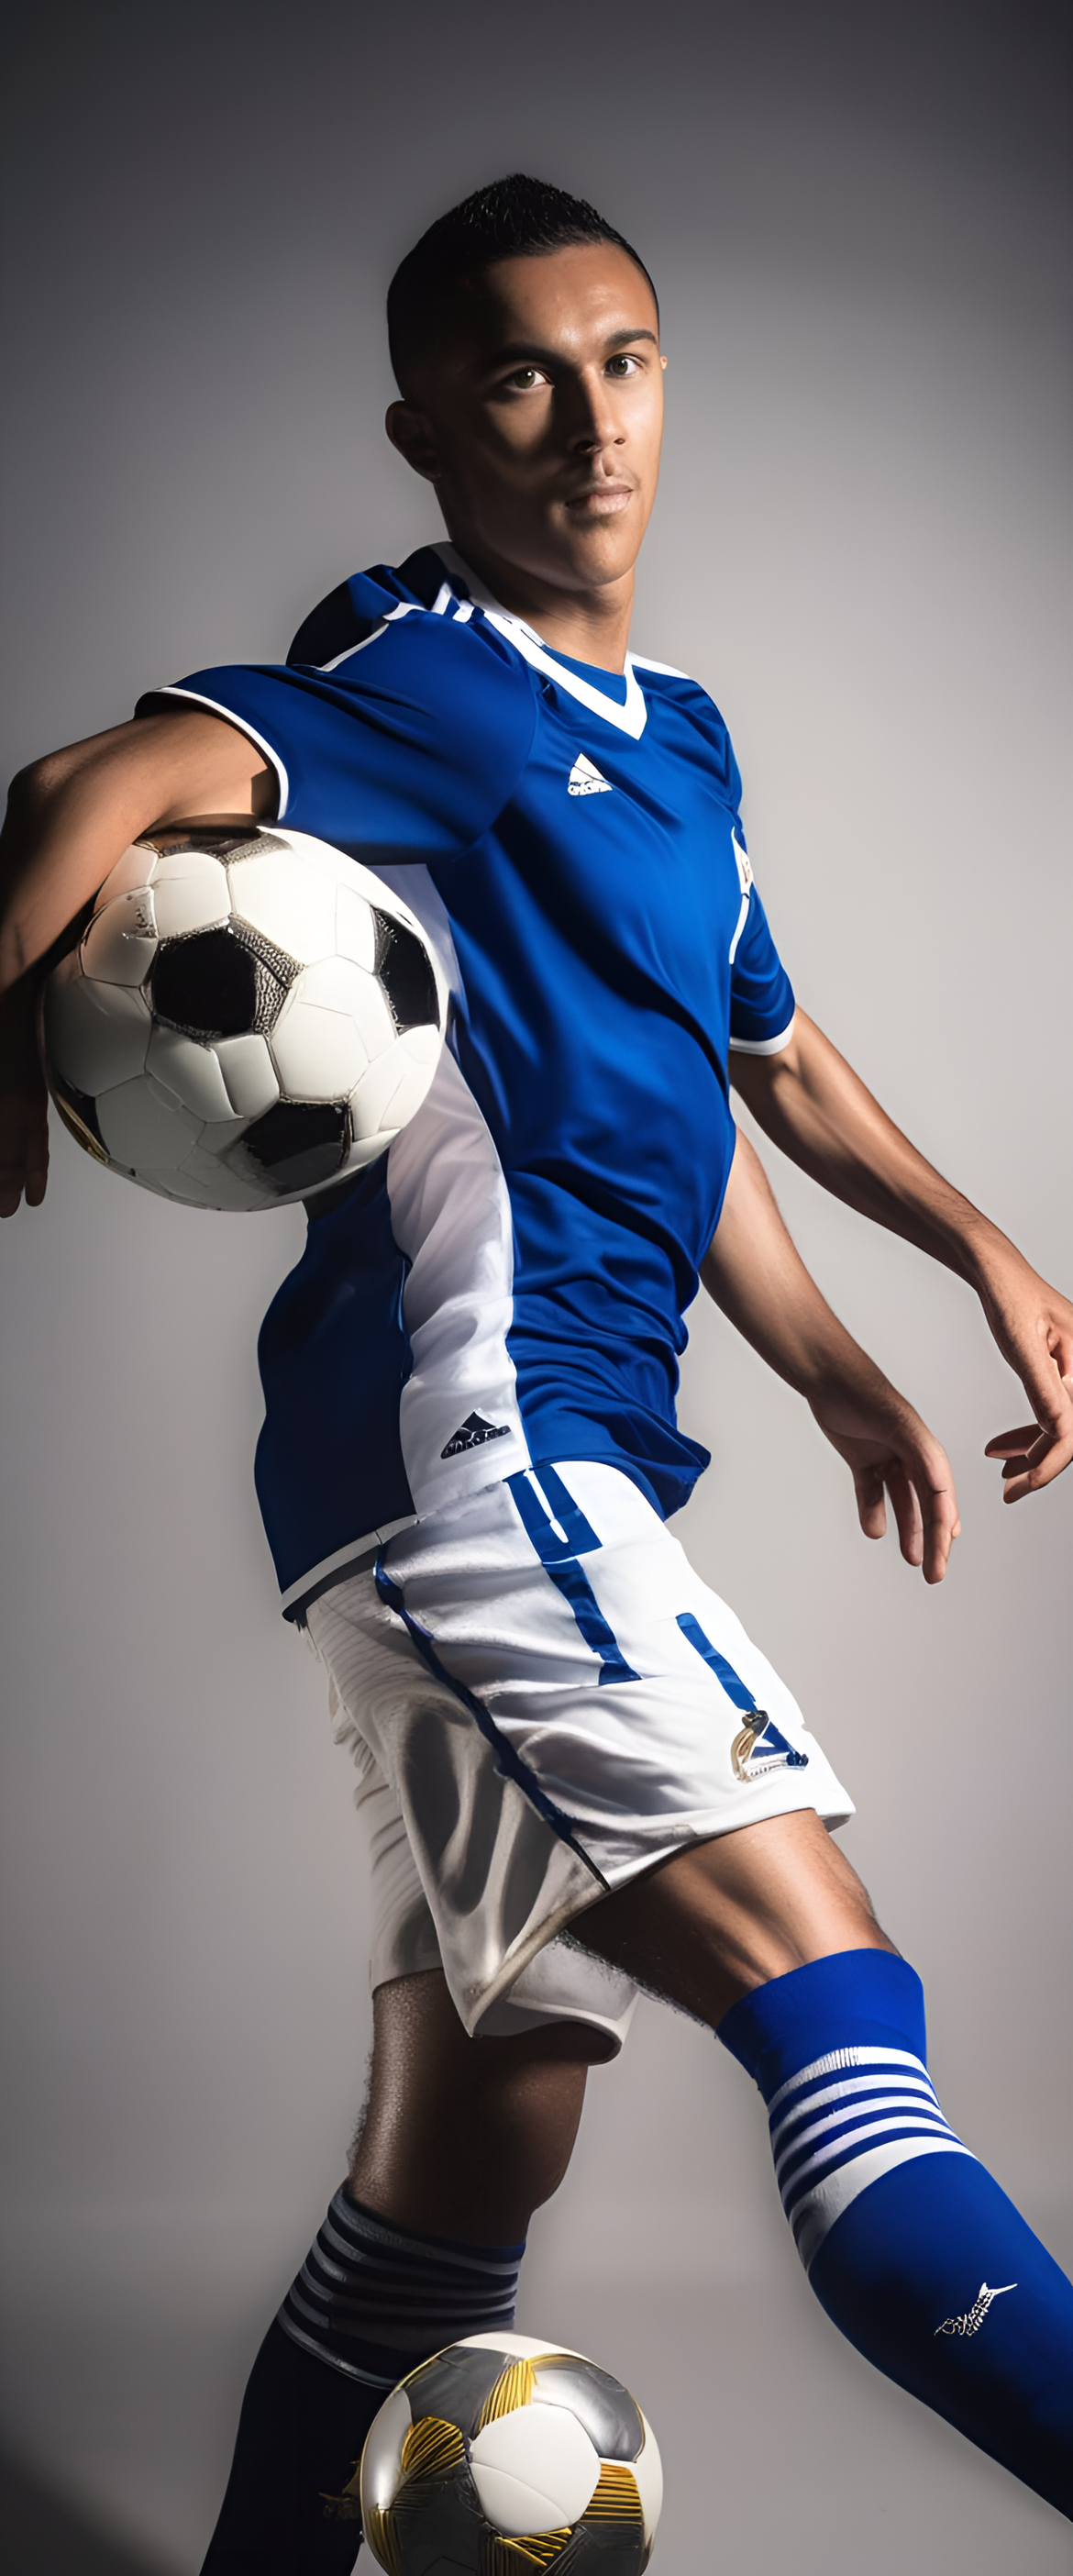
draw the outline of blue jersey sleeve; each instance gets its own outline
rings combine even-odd
[[[795,1010],[794,996],[788,975],[780,959],[755,884],[749,887],[747,916],[736,947],[732,964],[729,1044],[732,1051],[772,1054],[788,1041]]]
[[[449,856],[468,848],[486,832],[509,798],[527,761],[538,712],[530,670],[482,620],[478,626],[398,602],[369,579],[343,587],[370,593],[355,609],[349,632],[357,637],[318,667],[310,661],[205,669],[139,701],[139,714],[189,702],[219,713],[249,735],[275,768],[279,782],[278,819],[374,863]],[[295,642],[302,648],[312,619]]]

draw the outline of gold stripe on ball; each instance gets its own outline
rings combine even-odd
[[[551,2567],[566,2547],[572,2536],[570,2528],[565,2527],[537,2535],[512,2537],[488,2531],[481,2533],[479,2576],[527,2576],[530,2569],[543,2570]]]
[[[442,2476],[462,2463],[465,2457],[465,2442],[458,2427],[443,2419],[428,2415],[411,2424],[403,2440],[400,2461],[401,2479]]]
[[[103,1164],[107,1164],[108,1156],[102,1145],[78,1114],[55,1092],[54,1102],[62,1122],[75,1140],[92,1158]]]
[[[478,2433],[492,2422],[530,2403],[534,2397],[536,2386],[534,2366],[528,2358],[519,2358],[509,2364],[493,2385],[479,2416],[477,2426]]]
[[[397,2535],[391,2510],[371,2505],[366,2508],[362,2518],[362,2525],[367,2546],[387,2576],[402,2576]]]
[[[643,2523],[643,2510],[636,2480],[631,2470],[623,2465],[605,2462],[601,2464],[599,2480],[582,2518],[586,2521],[593,2520],[617,2519]]]

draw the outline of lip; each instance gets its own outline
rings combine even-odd
[[[635,486],[623,483],[603,483],[587,487],[566,500],[570,510],[587,515],[615,514],[623,509],[634,496]]]

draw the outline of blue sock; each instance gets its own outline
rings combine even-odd
[[[396,2227],[358,2205],[344,2188],[335,2195],[316,2239],[257,2355],[245,2394],[227,2491],[203,2568],[203,2576],[350,2576],[362,2538],[356,2476],[363,2443],[375,2414],[397,2382],[435,2351],[472,2333],[510,2330],[523,2247],[489,2248],[448,2242]]]
[[[1002,2191],[946,2123],[927,2074],[921,1981],[903,1960],[885,1951],[860,1949],[819,1960],[772,1981],[737,2002],[719,2025],[718,2037],[754,2078],[765,2099],[782,2202],[813,2289],[835,2324],[866,2357],[1073,2520],[1073,2287]]]

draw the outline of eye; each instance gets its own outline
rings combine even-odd
[[[507,387],[525,392],[546,384],[548,380],[543,371],[534,365],[524,365],[514,370],[503,382]]]
[[[608,361],[606,371],[613,379],[626,380],[643,363],[639,358],[627,352],[618,352]]]

